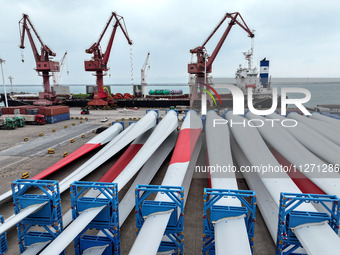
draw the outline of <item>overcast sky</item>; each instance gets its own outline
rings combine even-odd
[[[250,29],[255,29],[255,53],[254,60],[256,64],[265,57],[270,60],[270,73],[272,77],[340,77],[339,55],[340,49],[340,1],[334,0],[284,0],[247,0],[204,0],[114,0],[106,1],[80,0],[76,1],[68,0],[47,1],[41,0],[0,0],[0,57],[6,60],[4,67],[7,85],[9,75],[14,76],[14,84],[41,84],[42,80],[33,69],[35,65],[32,52],[27,37],[25,40],[24,63],[21,62],[21,52],[18,46],[20,41],[18,23],[23,13],[27,13],[44,42],[57,53],[56,61],[60,59],[66,50],[69,54],[65,69],[69,69],[69,75],[63,74],[61,84],[95,84],[95,79],[90,72],[85,72],[83,61],[92,57],[84,51],[97,40],[112,11],[124,17],[129,35],[134,42],[133,49],[134,79],[136,83],[140,82],[140,69],[144,62],[148,51],[151,53],[150,57],[151,67],[148,78],[148,83],[184,83],[188,81],[187,65],[190,60],[190,49],[202,44],[226,12],[240,12]],[[240,27],[234,26],[223,46],[213,65],[213,77],[233,77],[239,64],[244,64],[244,58],[241,52],[249,50],[251,40]],[[130,48],[121,31],[117,31],[109,63],[111,77],[107,76],[104,82],[108,84],[130,83]],[[206,47],[210,54],[227,25],[227,22]],[[101,44],[104,49],[107,44],[107,36]]]

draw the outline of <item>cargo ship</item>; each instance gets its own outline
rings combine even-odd
[[[111,97],[115,104],[113,105],[116,107],[158,107],[183,106],[190,106],[189,94],[183,94],[183,91],[179,90],[163,89],[159,89],[157,90],[150,90],[148,95],[144,97],[137,97],[133,96],[128,93],[123,94],[119,93],[113,94],[110,93]],[[62,104],[71,107],[86,107],[93,98],[96,91],[95,86],[86,86],[86,94],[57,94],[57,97],[61,100]],[[8,106],[34,105],[32,104],[39,98],[38,94],[27,93],[22,93],[20,94],[12,95],[8,94],[7,96]],[[0,94],[0,102],[4,102],[5,100],[4,94]],[[111,89],[107,89],[108,93]],[[109,88],[107,85],[105,88]],[[67,86],[61,86],[64,87],[69,87]]]

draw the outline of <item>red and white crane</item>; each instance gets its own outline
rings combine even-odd
[[[253,38],[255,36],[249,28],[243,19],[240,13],[236,12],[232,13],[226,13],[225,15],[216,27],[204,42],[202,45],[190,50],[191,56],[196,58],[196,62],[192,62],[188,64],[188,73],[195,76],[194,88],[192,89],[191,102],[191,106],[195,99],[199,98],[198,86],[202,87],[204,83],[207,84],[206,75],[212,72],[212,65],[220,50],[232,27],[236,24],[238,25],[247,32],[249,37]],[[211,55],[209,56],[205,47],[206,45],[216,32],[221,26],[227,18],[231,18],[229,24]]]
[[[53,73],[53,86],[58,86],[60,85],[60,81],[62,74],[64,68],[67,55],[68,54],[67,51],[66,51],[63,56],[61,60],[60,61],[60,71],[58,73],[56,72]],[[68,69],[67,72],[68,74]]]
[[[108,65],[109,58],[116,32],[117,28],[120,27],[123,33],[127,40],[129,45],[132,45],[132,42],[129,37],[123,17],[118,15],[113,11],[106,25],[97,42],[96,42],[89,48],[84,51],[89,54],[93,54],[92,59],[84,61],[85,67],[85,71],[92,71],[96,72],[96,82],[98,90],[94,95],[94,100],[88,103],[88,105],[106,106],[110,103],[114,103],[108,99],[108,94],[104,90],[103,76],[106,74],[104,72],[109,70]],[[108,27],[113,19],[115,21],[111,35],[105,52],[103,52],[100,44],[103,37],[106,32]]]
[[[145,97],[146,97],[147,91],[146,93],[147,79],[148,71],[150,68],[149,58],[150,56],[150,52],[148,52],[146,59],[141,69],[141,80],[142,92],[142,96]]]
[[[28,14],[23,14],[23,18],[19,22],[19,26],[21,42],[19,48],[24,49],[25,47],[24,42],[25,38],[25,34],[27,34],[29,41],[31,45],[36,64],[35,70],[43,77],[44,92],[39,92],[39,99],[33,103],[36,105],[50,105],[58,103],[59,101],[56,96],[55,92],[52,92],[50,86],[50,80],[51,72],[60,72],[59,61],[53,61],[53,59],[56,55],[42,40],[36,30],[29,18]],[[40,53],[39,53],[32,35],[32,30],[35,35],[41,46]],[[24,59],[21,60],[24,62]]]

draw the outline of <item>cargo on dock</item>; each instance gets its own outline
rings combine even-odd
[[[69,113],[66,113],[57,115],[50,116],[46,116],[46,122],[49,124],[51,124],[63,121],[68,120],[70,119],[70,115]]]

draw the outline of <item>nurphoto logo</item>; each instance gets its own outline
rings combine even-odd
[[[311,94],[309,90],[302,88],[292,87],[288,88],[284,86],[281,90],[281,115],[286,115],[287,111],[287,105],[294,105],[305,115],[311,115],[309,111],[302,105],[308,102],[311,98]],[[242,122],[238,122],[231,120],[230,121],[223,119],[214,119],[213,126],[219,125],[230,124],[230,128],[234,125],[239,125],[253,127],[261,127],[267,123],[271,123],[271,127],[275,127],[275,124],[279,124],[284,127],[294,127],[298,125],[298,121],[291,119],[280,120],[278,119],[252,119],[246,120],[245,118]],[[278,102],[278,89],[273,87],[272,92],[272,105],[270,109],[259,110],[254,108],[253,101],[253,90],[249,87],[247,90],[247,99],[249,111],[254,114],[260,116],[269,115],[275,112],[277,108]],[[229,89],[233,97],[233,115],[245,115],[245,104],[244,100],[245,96],[241,89],[234,85],[225,85],[225,88]],[[287,95],[289,93],[298,93],[303,95],[305,97],[299,98],[288,98]],[[220,97],[216,90],[210,86],[206,85],[208,89],[212,90],[219,100],[222,107],[222,102]],[[215,106],[217,105],[216,101],[212,93],[205,89],[199,88],[204,91],[213,99]],[[201,108],[202,114],[207,112],[206,106],[206,102],[202,101]]]

